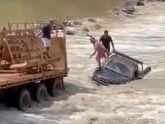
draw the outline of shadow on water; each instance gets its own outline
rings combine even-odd
[[[65,87],[64,91],[62,91],[55,97],[49,97],[48,101],[43,101],[42,103],[38,103],[33,100],[32,103],[32,107],[30,108],[25,112],[20,111],[13,106],[12,105],[8,106],[7,107],[4,103],[7,101],[0,101],[0,112],[1,110],[0,116],[0,124],[2,123],[9,124],[32,124],[36,124],[40,123],[47,124],[45,123],[51,124],[55,124],[59,121],[69,120],[68,115],[70,115],[75,112],[81,112],[85,111],[83,109],[79,109],[69,103],[66,102],[69,98],[77,94],[85,94],[90,93],[90,94],[94,93],[94,90],[90,88],[86,88],[82,86],[79,86],[75,84],[69,83],[65,83]],[[15,99],[14,97],[10,97],[11,99],[10,101]],[[17,119],[8,119],[9,117],[16,118]],[[4,119],[1,120],[1,117],[2,118]],[[74,82],[77,83],[79,82]]]
[[[51,106],[54,102],[66,100],[70,98],[70,97],[80,93],[82,94],[86,94],[90,93],[90,94],[94,93],[94,89],[90,88],[82,87],[84,86],[79,86],[75,84],[71,83],[65,83],[65,89],[62,91],[58,92],[57,96],[53,97],[49,96],[49,98],[47,102],[46,100],[46,104],[42,104],[42,103],[40,104],[36,102],[33,99],[32,102],[33,100],[32,107],[33,110],[33,107],[40,106],[42,110],[45,106],[46,108]],[[2,106],[4,107],[0,107],[0,110],[3,110],[5,105],[5,108],[9,108],[9,109],[17,106],[15,106],[16,98],[12,95],[11,94],[7,96],[0,97],[0,102],[1,106]],[[8,99],[4,98],[7,97],[8,97]]]
[[[94,93],[94,90],[92,88],[88,88],[76,85],[72,83],[66,83],[66,88],[64,92],[64,94],[69,96],[76,95],[78,93]]]

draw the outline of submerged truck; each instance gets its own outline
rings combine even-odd
[[[113,52],[109,57],[103,64],[99,70],[95,70],[92,77],[93,80],[96,81],[97,84],[102,85],[118,85],[127,83],[132,81],[133,80],[141,79],[145,76],[151,71],[151,67],[147,65],[143,62],[131,57],[117,51],[113,51]]]
[[[56,28],[53,32],[50,52],[51,58],[44,56],[43,51],[44,49],[41,37],[38,36],[37,33],[41,24],[29,23],[9,23],[8,26],[3,28],[0,34],[0,96],[10,101],[14,100],[15,104],[21,110],[27,110],[31,105],[32,98],[38,102],[42,102],[42,101],[47,99],[49,94],[55,97],[59,90],[64,90],[64,83],[63,78],[67,76],[68,73],[67,60],[66,42],[65,33],[63,28]]]

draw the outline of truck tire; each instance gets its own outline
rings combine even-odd
[[[50,84],[48,88],[49,94],[53,97],[57,96],[62,92],[60,91],[64,90],[63,78],[55,78]]]
[[[48,95],[46,86],[42,83],[38,85],[36,91],[35,96],[35,100],[39,103],[43,102],[44,101],[48,100]]]
[[[26,89],[22,89],[19,94],[18,99],[18,108],[23,111],[27,111],[26,110],[31,107],[31,97],[29,91]]]

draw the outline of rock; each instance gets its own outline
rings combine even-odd
[[[92,117],[94,118],[90,118],[87,123],[88,124],[93,124],[98,123],[98,120],[100,120],[96,117]]]
[[[135,10],[136,11],[134,2],[128,1],[130,2],[126,2],[122,11],[128,14],[134,14]]]
[[[144,0],[137,0],[139,1],[135,4],[138,6],[144,6]]]
[[[88,21],[90,22],[94,22],[92,23],[96,22],[96,20],[92,18],[89,18]]]
[[[82,25],[82,22],[78,21],[73,21],[73,24],[76,25]]]
[[[135,13],[126,9],[123,9],[122,11],[128,14],[133,14]]]
[[[102,26],[101,25],[96,23],[94,26],[94,28],[98,30],[102,28]]]
[[[165,2],[165,0],[156,0],[160,2]]]
[[[134,6],[127,6],[126,9],[127,10],[131,12],[135,12],[136,10]]]
[[[90,32],[89,31],[88,27],[84,27],[82,30],[86,32]]]
[[[122,11],[128,14],[134,14],[134,13],[136,10],[134,6],[130,5],[128,6],[126,6]]]
[[[155,2],[157,0],[147,0],[147,2]]]
[[[65,26],[72,26],[74,25],[70,22],[69,21],[66,25],[65,23]]]
[[[76,34],[76,29],[74,27],[68,26],[69,27],[65,27],[65,33],[68,35],[72,35]]]

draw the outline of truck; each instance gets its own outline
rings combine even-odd
[[[61,91],[64,90],[64,83],[63,78],[68,76],[67,56],[66,43],[66,38],[64,28],[60,27],[56,27],[53,31],[51,41],[51,45],[50,52],[51,58],[46,57],[43,53],[44,47],[42,41],[42,37],[38,36],[37,33],[42,25],[38,23],[8,23],[8,25],[1,30],[0,37],[0,97],[7,99],[8,103],[12,102],[17,107],[21,110],[25,111],[32,106],[32,99],[33,99],[40,103],[43,101],[48,99],[48,95],[55,96]]]
[[[95,84],[102,85],[106,85],[104,86],[112,85],[116,85],[125,84],[130,82],[134,80],[142,79],[144,77],[151,71],[151,67],[146,64],[143,62],[129,56],[120,52],[115,50],[111,54],[103,64],[102,63],[101,69],[95,70],[93,74],[92,79],[97,83]]]

